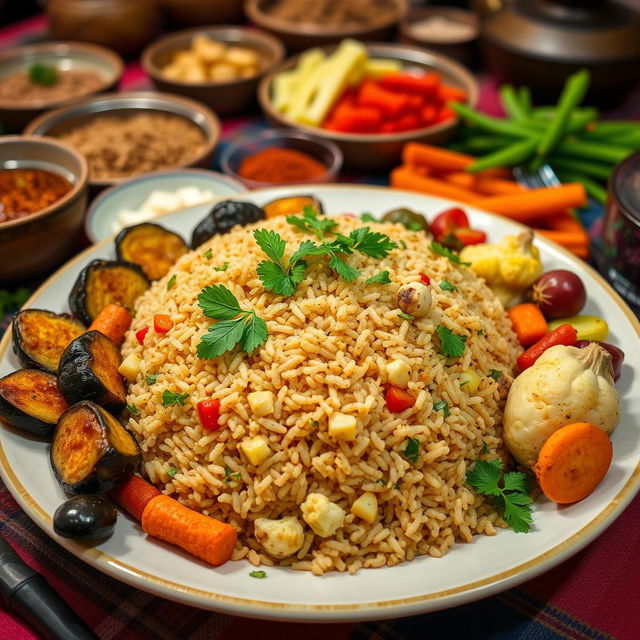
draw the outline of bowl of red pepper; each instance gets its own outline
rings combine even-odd
[[[279,127],[295,128],[322,139],[335,142],[343,152],[345,166],[356,169],[384,171],[399,162],[403,145],[410,140],[442,145],[454,135],[458,120],[450,105],[453,101],[475,106],[478,98],[478,85],[472,74],[463,66],[444,55],[410,46],[391,44],[367,44],[352,40],[345,40],[336,46],[311,49],[286,61],[262,80],[258,90],[259,102],[270,122]]]

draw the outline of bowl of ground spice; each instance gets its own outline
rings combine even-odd
[[[383,41],[389,39],[398,23],[407,11],[407,0],[324,0],[320,3],[316,0],[248,0],[245,4],[245,13],[250,21],[261,28],[279,37],[290,51],[297,52],[309,47],[336,43],[344,38],[351,37],[366,41]]]
[[[89,166],[89,182],[94,193],[107,186],[119,183],[131,177],[163,169],[189,167],[209,167],[220,133],[220,122],[211,110],[199,102],[164,93],[139,92],[133,93],[106,94],[82,102],[67,108],[47,112],[29,124],[25,132],[31,135],[44,135],[56,138],[71,145],[85,157]]]
[[[318,139],[301,132],[269,131],[257,137],[242,139],[229,143],[220,160],[221,167],[226,174],[238,180],[251,189],[290,184],[313,184],[334,182],[342,166],[343,157],[339,147],[330,141]]]
[[[65,106],[95,94],[115,88],[122,74],[123,62],[117,54],[102,46],[72,42],[51,42],[11,48],[0,53],[0,120],[8,131],[20,131],[32,120],[44,111]]]

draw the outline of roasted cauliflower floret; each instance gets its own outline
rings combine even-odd
[[[315,533],[321,537],[328,537],[334,534],[337,530],[343,526],[345,515],[345,511],[338,505],[330,501],[325,495],[318,493],[309,493],[305,501],[300,506],[305,522],[310,526]]]
[[[304,540],[304,533],[302,523],[295,517],[291,516],[278,519],[257,518],[254,523],[254,530],[256,539],[267,553],[275,558],[282,559],[286,558],[294,554],[302,547]]]

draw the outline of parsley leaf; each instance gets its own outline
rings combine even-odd
[[[377,232],[371,232],[368,227],[364,227],[355,230],[350,233],[349,237],[353,242],[352,249],[373,258],[380,259],[385,258],[391,250],[397,247],[396,243],[391,240],[387,235]]]
[[[453,284],[446,280],[445,280],[440,283],[440,286],[441,290],[446,291],[457,291],[457,287],[453,285]]]
[[[244,325],[242,319],[236,320],[227,320],[219,321],[212,325],[202,337],[197,346],[197,354],[200,359],[211,359],[220,356],[226,352],[231,350],[243,339]]]
[[[471,263],[462,261],[458,255],[458,254],[453,251],[449,248],[441,244],[436,242],[432,242],[430,246],[431,250],[435,253],[447,258],[454,264],[465,266],[470,266]]]
[[[229,262],[224,261],[220,266],[213,267],[213,270],[219,272],[223,272],[227,270],[229,266]]]
[[[213,253],[211,248],[208,248],[203,254],[203,258],[204,256],[207,260],[211,260],[212,258]]]
[[[167,390],[164,390],[162,396],[162,403],[165,408],[170,406],[177,405],[184,406],[186,398],[190,395],[187,393],[178,393]]]
[[[176,274],[173,274],[167,283],[167,291],[171,290],[175,285],[177,277]]]
[[[365,284],[390,284],[391,280],[389,276],[389,271],[384,270],[367,279]]]
[[[375,222],[376,218],[370,213],[368,212],[364,212],[360,215],[360,219],[364,222]]]
[[[404,457],[411,462],[415,464],[419,458],[420,447],[419,442],[416,438],[409,437],[407,441],[405,449],[403,453]]]
[[[305,206],[303,210],[303,214],[302,218],[295,216],[287,216],[286,219],[290,224],[315,235],[320,239],[324,239],[325,235],[332,232],[338,224],[335,221],[325,216],[318,216],[318,214],[311,206]]]
[[[360,273],[357,269],[349,265],[340,258],[334,255],[329,261],[328,266],[336,271],[338,275],[348,282],[353,282],[359,277]]]
[[[457,358],[461,356],[464,351],[466,337],[455,334],[449,329],[443,326],[438,326],[436,330],[441,342],[441,351],[444,356]]]
[[[251,571],[249,574],[250,577],[258,579],[263,579],[267,577],[266,571],[262,570],[254,570],[256,571]]]
[[[516,532],[529,532],[532,521],[531,504],[532,500],[528,493],[530,489],[529,478],[522,472],[511,472],[503,475],[503,464],[500,458],[489,461],[478,460],[471,471],[467,472],[466,480],[473,489],[478,493],[491,496],[497,506],[502,508],[504,518],[508,525]],[[499,485],[502,475],[502,486]]]
[[[170,465],[167,469],[167,475],[172,478],[177,474],[177,469],[174,467]]]
[[[241,474],[238,472],[232,472],[231,468],[225,465],[224,470],[224,481],[227,483],[241,479]]]
[[[296,284],[290,274],[279,264],[266,260],[258,264],[256,271],[265,289],[288,298],[293,295],[296,289]],[[298,269],[295,273],[299,276],[301,273]],[[304,266],[302,266],[302,274],[304,273]]]
[[[490,377],[494,379],[494,380],[498,380],[504,376],[503,372],[499,370],[494,369],[490,369]]]
[[[450,410],[448,402],[445,400],[441,400],[434,403],[433,408],[434,411],[438,411],[442,410],[443,412],[444,417],[447,418],[450,414]]]
[[[399,311],[398,314],[399,317],[406,320],[413,320],[414,318],[415,317],[403,311]]]
[[[277,263],[279,263],[284,255],[286,243],[276,231],[264,229],[258,229],[253,231],[256,242],[269,259]]]
[[[203,312],[207,317],[218,320],[230,320],[239,315],[242,311],[237,300],[231,291],[222,284],[208,286],[203,289],[198,296],[198,303]]]
[[[146,376],[146,381],[148,385],[152,385],[156,383],[158,378],[158,374],[151,374]]]
[[[481,454],[485,455],[486,454],[489,452],[489,448],[486,442],[484,440],[482,444]]]
[[[138,409],[134,405],[128,404],[127,403],[126,407],[130,414],[134,415],[138,415],[140,413]]]
[[[406,243],[402,240],[399,241],[399,246],[406,251],[407,247]]]
[[[482,329],[480,329],[476,331],[477,335],[481,337],[484,336],[484,330]]]
[[[240,342],[242,349],[249,354],[250,354],[258,347],[266,342],[268,335],[267,327],[265,321],[254,313],[251,313],[244,324],[243,333]]]
[[[37,62],[35,62],[28,69],[29,80],[33,83],[45,86],[53,86],[59,81],[59,75],[57,69],[53,66]]]

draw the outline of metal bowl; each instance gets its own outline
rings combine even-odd
[[[403,145],[410,140],[434,144],[442,144],[448,141],[453,135],[457,126],[457,119],[427,127],[398,133],[384,134],[351,134],[325,130],[321,128],[300,124],[288,119],[274,109],[271,103],[272,84],[275,74],[296,67],[299,55],[287,60],[277,69],[262,80],[258,90],[258,100],[269,121],[276,126],[299,129],[319,138],[329,139],[335,142],[343,153],[345,167],[373,171],[384,171],[400,162]],[[392,44],[374,43],[366,45],[370,57],[400,60],[407,69],[437,71],[445,83],[464,90],[467,95],[467,104],[472,107],[476,105],[478,97],[478,84],[470,72],[460,64],[443,55],[413,47]],[[332,52],[335,47],[325,47],[325,51]]]
[[[90,121],[97,116],[119,116],[126,117],[145,112],[159,112],[179,116],[191,122],[200,128],[205,137],[205,147],[202,152],[181,167],[190,166],[208,168],[211,163],[216,145],[220,136],[220,123],[216,115],[204,105],[192,100],[168,94],[149,92],[118,93],[104,94],[66,108],[46,112],[29,124],[25,130],[26,134],[56,137]],[[123,182],[133,176],[104,179],[89,178],[89,183],[93,194],[108,186]]]
[[[45,169],[60,174],[73,184],[71,191],[49,206],[28,216],[0,223],[0,282],[13,284],[42,274],[51,270],[65,260],[71,252],[82,224],[87,200],[87,186],[88,168],[85,158],[68,145],[56,140],[48,138],[21,136],[0,137],[0,169],[25,168]]]
[[[236,114],[256,106],[256,89],[261,78],[282,62],[284,55],[284,47],[280,41],[268,34],[256,29],[222,26],[224,27],[204,27],[185,30],[165,36],[148,46],[143,53],[142,64],[144,69],[158,89],[185,96],[199,101],[207,105],[220,115]],[[207,36],[214,40],[230,44],[243,46],[256,51],[260,58],[262,67],[258,73],[250,77],[227,82],[204,82],[198,83],[178,81],[166,78],[162,70],[172,59],[175,53],[189,48],[193,37],[199,34]]]
[[[21,105],[9,100],[0,100],[0,122],[3,122],[8,131],[20,131],[37,116],[47,110],[62,107],[85,99],[91,95],[114,89],[119,81],[124,67],[122,59],[114,52],[101,46],[74,42],[49,42],[10,48],[0,53],[0,79],[27,69],[36,62],[75,71],[92,71],[100,77],[101,82],[98,88],[83,95],[63,99],[32,102]]]

